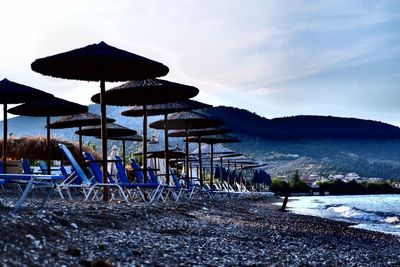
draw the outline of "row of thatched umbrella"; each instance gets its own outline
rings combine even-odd
[[[60,78],[100,82],[100,90],[99,101],[101,108],[101,128],[102,150],[102,166],[105,171],[107,168],[107,143],[106,120],[106,107],[105,82],[119,82],[133,80],[142,80],[166,75],[169,71],[168,67],[160,63],[132,53],[108,45],[104,42],[91,45],[48,57],[35,60],[31,65],[31,69],[44,75]],[[104,201],[108,201],[109,195],[109,190],[105,186],[103,197]],[[103,175],[103,182],[107,183],[107,174],[104,170]],[[141,98],[137,94],[134,98]],[[126,98],[130,97],[125,95]]]
[[[169,160],[168,153],[169,146],[168,143],[168,129],[169,131],[168,122],[168,114],[190,110],[208,108],[212,105],[205,104],[197,101],[191,100],[183,100],[181,101],[159,104],[148,105],[145,107],[137,106],[122,112],[121,114],[124,116],[128,116],[135,117],[147,115],[148,116],[163,115],[164,117],[163,124],[164,122],[164,141],[165,161],[167,164]],[[169,167],[170,165],[166,164],[166,181],[169,185],[170,180]],[[144,148],[143,151],[144,154]]]
[[[169,103],[174,101],[185,100],[195,96],[199,93],[198,89],[192,86],[185,85],[159,79],[146,79],[148,80],[132,81],[109,90],[105,93],[107,105],[127,106],[134,105],[141,105],[142,108],[140,113],[143,117],[143,136],[147,137],[147,127],[148,105],[153,104],[158,104]],[[144,175],[147,176],[147,142],[143,141],[143,165]],[[92,101],[99,104],[100,96],[101,95],[97,94],[92,97]],[[163,113],[168,112],[168,108],[166,112],[164,109]]]
[[[102,42],[48,57],[35,60],[31,65],[33,70],[42,74],[60,78],[90,81],[100,81],[100,94],[93,95],[92,100],[101,105],[101,126],[100,134],[102,141],[102,160],[103,170],[107,165],[107,148],[106,105],[141,105],[143,118],[143,159],[145,175],[147,170],[147,144],[146,140],[147,132],[147,122],[148,104],[159,104],[188,99],[197,95],[199,91],[197,88],[154,78],[166,75],[169,70],[166,66],[160,63],[108,45],[103,42]],[[168,128],[186,130],[186,149],[188,153],[188,130],[210,127],[221,125],[221,121],[204,117],[195,113],[177,113],[166,120],[154,125],[160,129],[164,129],[167,133]],[[72,108],[62,108],[65,112],[48,111],[52,105],[47,105],[46,111],[39,109],[32,113],[27,113],[20,107],[15,107],[14,114],[40,116],[47,116],[48,137],[49,133],[50,116],[70,115],[76,113],[82,113],[88,111],[76,106]],[[109,90],[105,92],[105,82],[129,81],[134,80]],[[105,187],[103,199],[108,201],[108,190]],[[188,163],[186,163],[186,176],[189,180],[188,169]],[[162,111],[166,118],[171,111]],[[103,172],[103,181],[107,180],[106,172]]]
[[[186,153],[185,170],[185,174],[187,186],[189,186],[189,150],[189,129],[199,129],[203,128],[216,127],[221,125],[224,123],[220,120],[208,117],[200,113],[193,111],[185,111],[169,115],[167,119],[168,127],[170,129],[177,129],[184,130],[185,136],[185,149]],[[150,124],[150,127],[157,129],[167,129],[166,124],[164,120],[160,120],[154,122]],[[202,178],[200,182],[202,184]]]
[[[10,114],[21,115],[39,117],[46,117],[47,137],[47,144],[48,154],[47,163],[49,170],[49,174],[51,171],[51,167],[50,160],[51,162],[50,145],[50,117],[54,116],[73,115],[71,114],[83,113],[88,111],[88,107],[62,99],[54,97],[50,98],[44,99],[38,101],[26,103],[15,107],[9,110]]]
[[[52,123],[48,125],[49,128],[54,129],[77,128],[81,131],[83,126],[89,126],[100,125],[101,121],[101,117],[99,115],[88,112],[84,113],[82,113],[64,116],[60,118],[55,122]],[[79,158],[82,158],[82,134],[78,133],[79,137],[79,144],[80,154]],[[106,119],[107,123],[111,123],[115,122],[115,119],[107,118]]]
[[[2,156],[5,169],[7,166],[6,162],[7,154],[7,144],[8,128],[7,122],[8,104],[16,104],[28,102],[48,98],[54,97],[53,95],[42,91],[41,90],[24,85],[10,81],[7,79],[3,79],[0,83],[0,104],[3,104],[3,140],[4,144]]]

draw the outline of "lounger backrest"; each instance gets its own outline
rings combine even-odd
[[[228,180],[228,173],[226,168],[224,167],[222,167],[222,179],[226,181]]]
[[[157,176],[152,168],[149,167],[148,169],[148,173],[151,179],[151,183],[155,184],[159,184],[157,177]]]
[[[101,170],[99,166],[95,160],[92,155],[86,152],[83,152],[83,155],[85,160],[88,165],[89,168],[94,176],[94,177],[98,183],[102,183],[102,174]]]
[[[61,150],[67,161],[68,161],[72,168],[75,173],[81,181],[83,183],[87,185],[91,185],[90,181],[85,174],[67,147],[63,144],[59,144],[59,146]]]
[[[115,164],[117,171],[117,175],[120,181],[120,182],[125,184],[129,183],[129,182],[128,178],[126,174],[125,167],[123,166],[123,162],[121,158],[118,156],[114,156],[115,161],[116,160]]]
[[[220,170],[219,165],[217,165],[214,170],[214,178],[221,178],[221,179],[223,178],[219,176],[222,176],[220,174]]]
[[[99,165],[95,159],[91,154],[87,152],[83,152],[84,158],[86,160],[89,167],[92,171],[98,183],[103,183],[102,170],[101,170]],[[108,175],[108,179],[110,183],[114,183],[115,182],[109,174]]]
[[[132,158],[130,159],[131,165],[135,173],[135,176],[137,180],[137,183],[144,183],[144,176],[143,171],[139,165],[136,161],[136,160]]]
[[[69,175],[66,169],[63,165],[60,165],[60,170],[62,174],[62,175],[67,176]]]
[[[41,170],[42,174],[46,175],[50,174],[49,173],[48,167],[46,162],[42,160],[41,159],[38,163]]]
[[[170,169],[170,173],[173,179],[173,181],[176,187],[177,186],[179,188],[181,188],[181,183],[180,183],[178,178],[174,170],[172,169]]]
[[[29,161],[26,159],[21,159],[21,162],[24,174],[33,174],[32,170],[31,169]]]

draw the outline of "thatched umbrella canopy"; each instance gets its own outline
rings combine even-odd
[[[6,79],[0,80],[0,104],[3,104],[3,139],[6,145],[4,149],[2,155],[4,166],[6,169],[7,145],[7,137],[8,133],[7,122],[7,104],[16,104],[34,101],[47,98],[54,97],[53,95],[31,87],[13,82]]]
[[[147,153],[147,154],[160,153],[164,154],[165,150],[165,149],[164,145],[159,142],[155,137],[156,136],[152,136],[151,140],[148,142]],[[142,149],[134,153],[136,155],[144,154],[143,153],[143,147]],[[172,151],[173,149],[169,147],[167,151]]]
[[[201,109],[208,108],[212,107],[212,105],[207,104],[194,100],[189,99],[173,102],[157,104],[146,105],[146,111],[148,116],[165,115],[178,112],[185,111]],[[144,111],[143,106],[134,106],[122,112],[121,111],[121,115],[131,117],[140,117],[144,115]]]
[[[42,136],[33,136],[35,137],[27,136],[29,137],[14,138],[8,141],[8,145],[10,148],[10,152],[8,156],[13,159],[19,159],[23,158],[47,160],[48,156],[47,147],[47,139]],[[50,138],[50,151],[52,159],[59,160],[63,160],[63,155],[58,145],[58,144],[62,143],[68,147],[75,158],[79,158],[79,148],[77,144],[69,141],[62,140],[55,138]],[[94,155],[96,159],[100,158],[97,152],[95,152],[92,148],[84,146],[84,151],[89,152]],[[0,142],[0,149],[2,150],[3,146],[3,142]]]
[[[195,87],[177,83],[159,79],[145,79],[147,80],[132,81],[111,89],[105,92],[107,104],[123,106],[141,105],[143,110],[143,136],[145,139],[143,139],[143,164],[144,176],[147,176],[147,163],[146,156],[147,144],[144,140],[147,139],[147,105],[152,104],[159,104],[189,99],[195,96],[199,93],[199,90]],[[92,96],[92,101],[99,104],[100,98],[99,94]]]
[[[219,134],[224,134],[230,132],[231,132],[231,130],[223,127],[211,127],[209,128],[198,129],[190,130],[187,132],[188,136],[196,137],[198,145],[197,153],[199,158],[200,180],[200,185],[202,189],[203,183],[202,160],[202,156],[201,141],[201,137],[203,136]],[[179,131],[174,131],[169,134],[169,136],[174,137],[182,137],[186,136],[186,132],[185,131],[177,130]],[[188,142],[193,142],[194,138],[190,138]]]
[[[58,129],[71,128],[78,127],[80,131],[81,130],[83,126],[89,126],[100,125],[101,123],[101,117],[98,115],[93,113],[87,112],[83,113],[75,114],[72,115],[64,116],[60,118],[56,121],[50,124],[49,127],[52,129]],[[82,135],[79,135],[79,139],[80,157],[82,157]],[[110,123],[115,122],[115,119],[107,118],[106,117],[107,123]]]
[[[27,103],[11,108],[9,112],[16,115],[21,115],[37,117],[46,117],[47,138],[48,146],[50,149],[50,131],[49,125],[51,116],[61,116],[87,112],[89,107],[55,97],[50,98],[33,102]],[[50,162],[51,158],[50,150],[49,148],[47,163],[49,168],[49,172],[50,174],[51,166]]]
[[[59,129],[70,128],[88,126],[94,126],[101,125],[101,118],[99,115],[89,112],[84,112],[86,113],[82,113],[65,116],[61,117],[56,121],[50,124],[49,127],[52,129]],[[115,122],[115,119],[110,118],[106,118],[107,123],[111,123]]]
[[[215,156],[226,155],[228,156],[235,153],[235,151],[226,147],[221,144],[217,144],[213,146],[213,155]],[[201,151],[202,155],[211,155],[211,145],[205,143],[201,145]],[[198,154],[199,150],[199,148],[195,148],[191,153],[192,155],[197,154]],[[197,142],[197,139],[193,138],[189,138],[189,142]]]
[[[45,75],[61,78],[89,81],[100,81],[100,95],[101,115],[102,163],[103,169],[107,169],[107,146],[106,123],[106,112],[105,81],[113,82],[134,80],[138,80],[163,76],[167,74],[169,70],[166,66],[160,63],[146,58],[108,45],[104,42],[99,43],[90,45],[63,53],[35,60],[31,65],[32,70]],[[104,201],[108,201],[108,187],[105,187],[103,197]],[[107,173],[103,171],[103,182],[107,183]]]
[[[210,145],[210,162],[211,170],[210,168],[211,182],[210,180],[211,186],[213,185],[214,165],[213,161],[214,159],[214,144],[240,142],[240,140],[238,139],[225,134],[221,134],[219,135],[212,135],[201,137],[193,137],[189,139],[190,140],[188,141],[205,143]],[[223,151],[219,151],[222,153],[219,154],[223,154]],[[226,153],[229,154],[229,152]]]
[[[137,134],[137,131],[128,128],[118,124],[114,123],[107,123],[106,128],[107,136],[114,137],[122,137],[130,135],[134,135]],[[93,136],[97,137],[101,136],[101,126],[90,126],[80,129],[82,130],[75,131],[76,134],[80,134],[84,136]]]
[[[185,131],[186,143],[185,141],[186,149],[186,166],[185,164],[187,186],[189,186],[189,162],[188,158],[189,154],[189,137],[188,133],[189,129],[199,129],[203,128],[216,127],[222,125],[223,121],[203,115],[203,114],[193,111],[186,111],[177,113],[168,116],[168,127],[171,129],[180,129]],[[152,123],[150,125],[151,128],[161,129],[165,129],[165,124],[164,120],[160,120]]]
[[[124,166],[125,164],[125,142],[124,137],[125,139],[128,135],[132,138],[138,138],[137,131],[136,131],[115,123],[107,123],[106,127],[106,131],[108,138],[109,139],[118,140],[115,138],[118,138],[123,141],[123,142]],[[82,128],[79,130],[75,132],[75,133],[79,135],[88,136],[101,137],[101,126],[90,126],[88,127]]]
[[[166,167],[166,182],[168,185],[170,180],[169,169],[169,164],[168,164],[171,154],[167,152],[169,147],[168,142],[168,123],[167,116],[172,113],[191,110],[213,107],[210,105],[189,99],[185,100],[167,103],[159,104],[146,105],[146,109],[143,108],[143,106],[135,106],[125,111],[121,112],[121,115],[126,116],[138,117],[139,116],[144,116],[145,112],[149,116],[159,115],[163,115],[165,124],[164,131],[164,146]],[[152,156],[159,156],[158,154]]]

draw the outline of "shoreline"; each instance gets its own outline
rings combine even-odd
[[[139,204],[129,205],[114,202],[109,204],[61,200],[53,197],[44,211],[35,211],[31,208],[23,210],[20,216],[12,217],[7,214],[8,210],[4,208],[0,209],[3,224],[0,230],[1,262],[7,266],[49,265],[94,266],[94,262],[110,263],[114,266],[123,266],[135,264],[171,266],[182,265],[202,265],[217,266],[246,265],[299,266],[303,265],[316,266],[381,266],[400,265],[400,241],[392,235],[360,229],[352,228],[350,223],[335,221],[313,216],[299,215],[292,212],[280,212],[274,203],[280,198],[274,197],[249,197],[238,199],[211,200],[207,199],[195,200],[188,203],[162,203],[154,205]]]

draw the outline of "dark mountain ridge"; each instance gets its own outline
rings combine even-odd
[[[331,116],[303,115],[270,119],[265,118],[246,110],[230,107],[219,106],[214,108],[203,110],[204,113],[223,120],[226,122],[226,126],[238,132],[267,139],[280,140],[324,139],[396,139],[400,138],[400,128],[389,124],[377,121],[352,118],[335,117]]]

